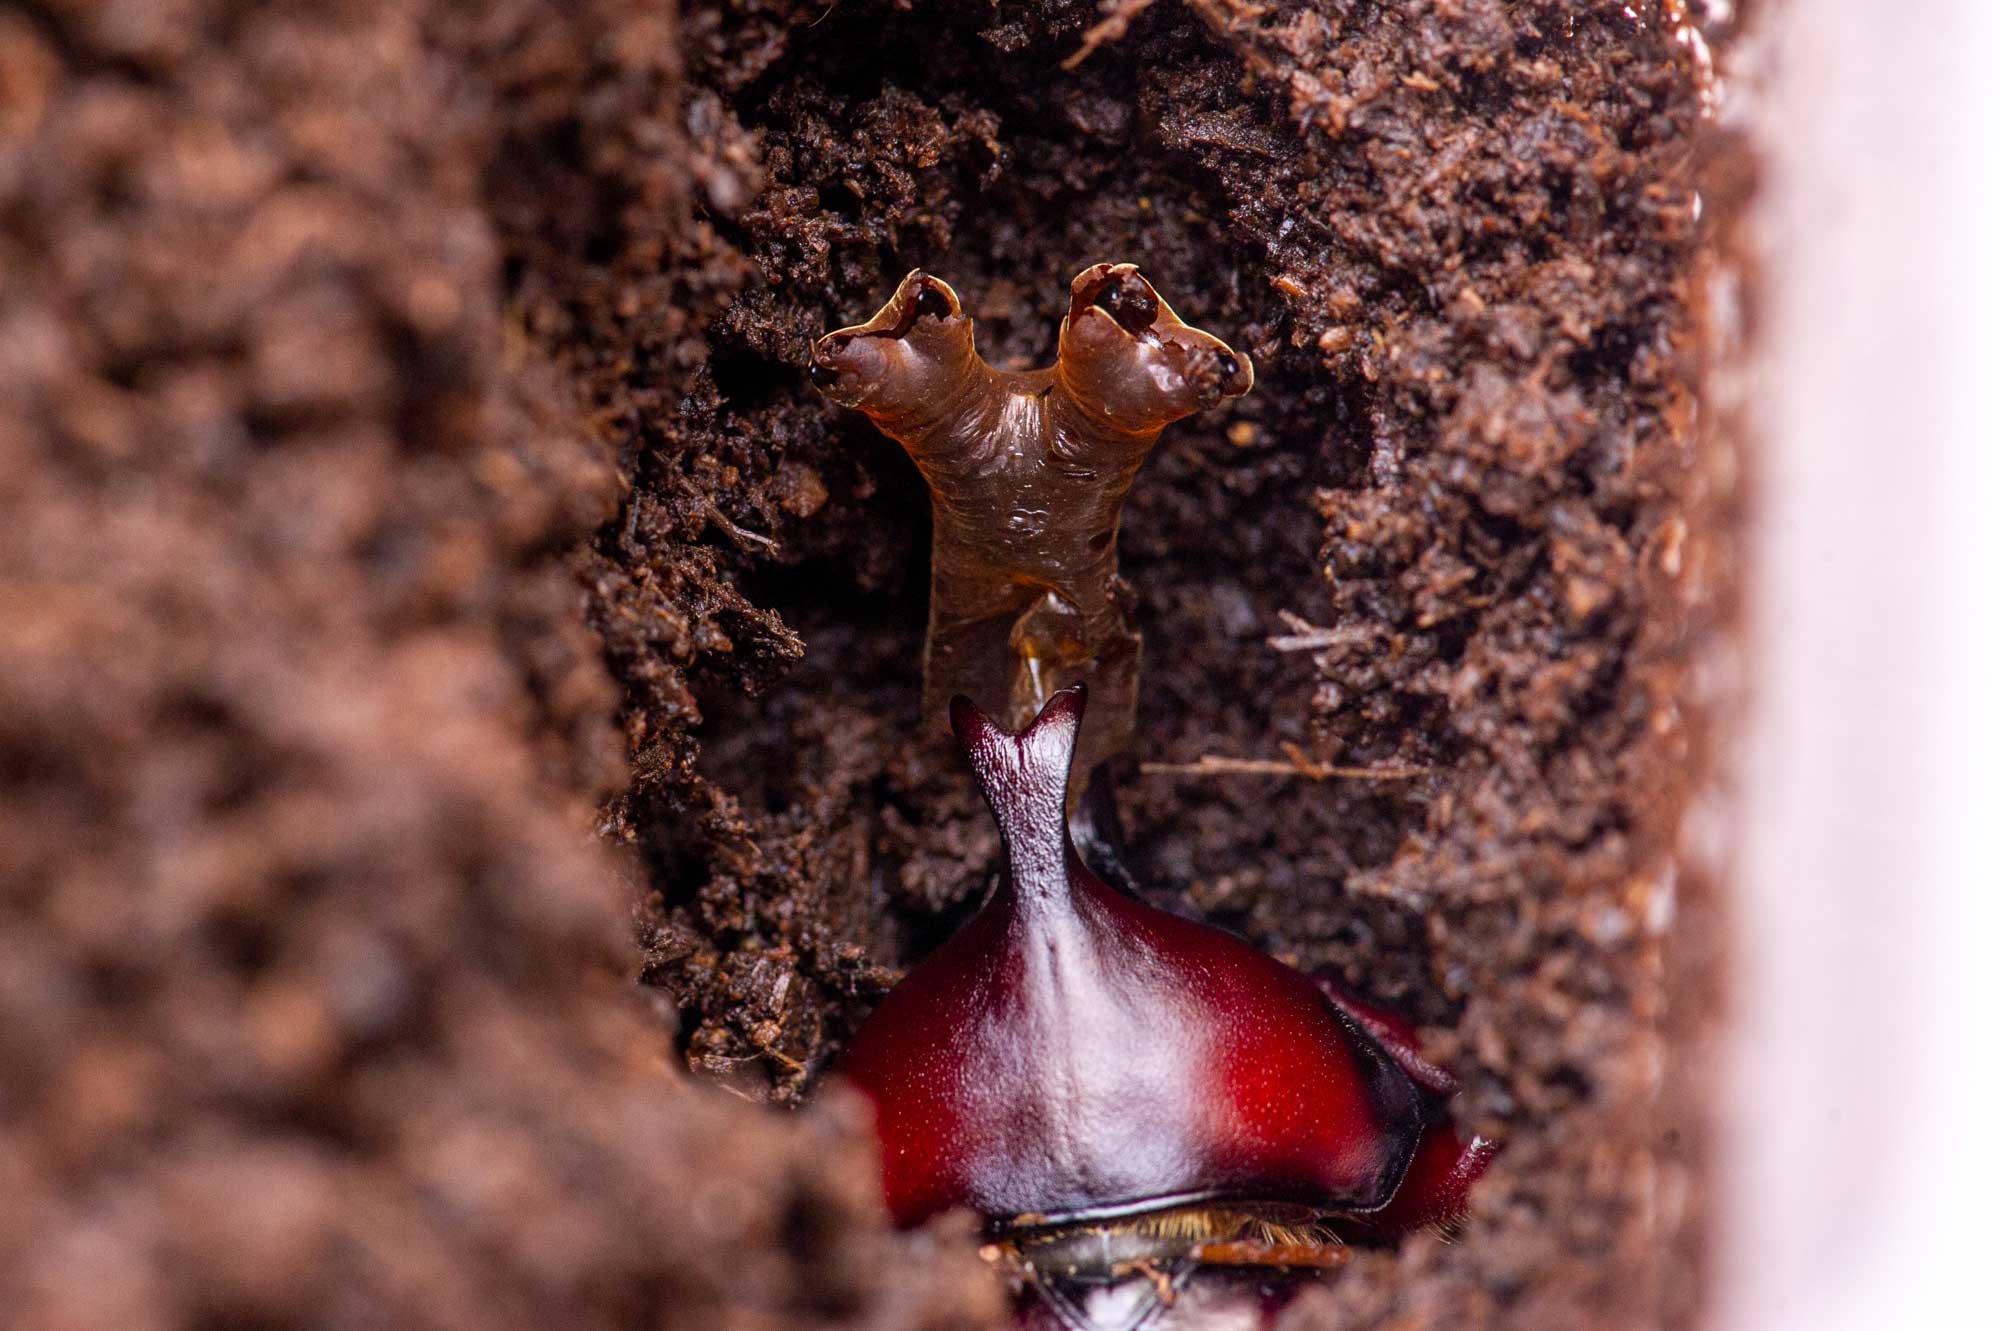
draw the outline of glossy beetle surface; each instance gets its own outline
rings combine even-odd
[[[1002,882],[975,917],[891,992],[852,1042],[844,1072],[873,1102],[883,1149],[885,1195],[897,1221],[908,1226],[954,1206],[974,1209],[1032,1265],[1088,1280],[1142,1267],[1157,1273],[1182,1260],[1306,1266],[1333,1264],[1307,1251],[1341,1233],[1389,1232],[1455,1219],[1491,1151],[1485,1142],[1460,1143],[1442,1106],[1454,1087],[1448,1074],[1420,1058],[1410,1029],[1222,932],[1148,907],[1104,884],[1076,856],[1064,814],[1065,783],[1085,701],[1082,688],[1060,691],[1027,730],[1010,734],[961,697],[950,716],[1002,831],[1007,860]]]

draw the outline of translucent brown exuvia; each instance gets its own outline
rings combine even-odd
[[[815,344],[810,378],[828,397],[861,411],[908,452],[930,485],[933,507],[932,581],[924,676],[924,716],[936,725],[956,693],[973,698],[1011,728],[1024,729],[1061,687],[1087,682],[1094,702],[1078,746],[1075,766],[1085,773],[1127,745],[1133,729],[1141,642],[1119,590],[1117,538],[1121,508],[1139,468],[1168,424],[1248,391],[1254,379],[1250,360],[1211,335],[1182,322],[1133,265],[1099,263],[1075,277],[1054,366],[1020,373],[996,370],[979,357],[971,320],[951,286],[921,271],[911,271],[881,310],[865,323],[831,332]]]

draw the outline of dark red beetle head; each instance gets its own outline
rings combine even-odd
[[[1481,1143],[1462,1151],[1440,1111],[1450,1077],[1427,1064],[1376,1015],[1353,1009],[1314,981],[1228,934],[1152,909],[1102,883],[1077,857],[1065,818],[1065,786],[1085,698],[1079,687],[1057,693],[1024,733],[1005,732],[962,697],[950,713],[1002,833],[1007,859],[1004,881],[975,917],[890,993],[850,1045],[844,1072],[873,1101],[883,1150],[886,1197],[896,1221],[909,1226],[947,1208],[971,1207],[999,1230],[1045,1229],[1199,1205],[1239,1207],[1283,1217],[1394,1215],[1397,1227],[1450,1217],[1485,1158]],[[1396,1203],[1416,1160],[1439,1189]]]

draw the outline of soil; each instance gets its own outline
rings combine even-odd
[[[0,15],[0,895],[0,1323],[9,1326],[999,1326],[1004,1304],[962,1220],[899,1236],[885,1226],[865,1124],[828,1072],[870,1003],[977,903],[996,841],[965,774],[917,721],[928,508],[897,447],[815,395],[801,373],[814,335],[864,317],[916,265],[954,284],[996,365],[1047,361],[1072,273],[1095,260],[1134,260],[1184,316],[1254,357],[1255,392],[1168,432],[1128,505],[1121,550],[1147,643],[1138,743],[1117,777],[1133,868],[1157,895],[1412,1016],[1465,1086],[1460,1117],[1505,1145],[1459,1239],[1364,1253],[1293,1311],[1298,1327],[1685,1325],[1699,1301],[1701,1046],[1714,1000],[1713,884],[1675,864],[1714,702],[1702,679],[1733,585],[1731,490],[1694,410],[1702,367],[1701,80],[1656,7],[1489,0],[1130,3],[1069,71],[1100,11],[1076,0],[913,2],[172,4],[39,4]],[[1284,757],[1290,744],[1314,763],[1424,767],[1399,781],[1145,772],[1141,764]]]

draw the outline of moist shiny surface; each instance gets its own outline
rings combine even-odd
[[[913,458],[932,491],[933,534],[930,610],[925,653],[924,714],[940,719],[951,696],[964,693],[1013,728],[1025,727],[1058,688],[1087,682],[1093,693],[1092,719],[1079,743],[1077,761],[1086,771],[1125,746],[1132,732],[1141,642],[1119,590],[1117,540],[1120,512],[1134,478],[1167,424],[1250,389],[1250,361],[1209,334],[1182,323],[1132,265],[1097,264],[1075,278],[1054,366],[1031,372],[996,371],[977,355],[970,318],[949,286],[919,271],[911,273],[871,321],[827,334],[815,347],[811,378],[830,398],[862,411]]]
[[[1136,1207],[1171,1197],[1248,1197],[1363,1213],[1388,1203],[1415,1150],[1422,1120],[1420,1095],[1405,1071],[1308,979],[1225,933],[1145,907],[1105,886],[1075,857],[1063,812],[1064,784],[1083,711],[1080,692],[1065,691],[1020,735],[1005,732],[969,705],[954,705],[952,718],[980,776],[1008,849],[1008,875],[987,906],[885,999],[850,1047],[844,1072],[875,1105],[889,1208],[904,1225],[959,1205],[1014,1224]]]

